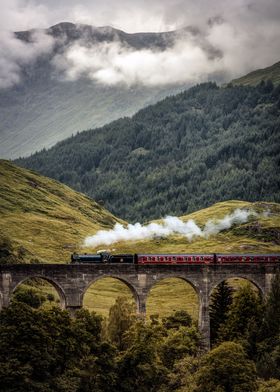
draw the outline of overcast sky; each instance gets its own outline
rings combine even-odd
[[[66,76],[77,77],[83,74],[93,75],[92,79],[102,82],[116,83],[123,82],[129,73],[130,83],[141,80],[147,84],[165,84],[164,80],[156,78],[159,64],[163,65],[164,74],[169,75],[177,70],[189,69],[188,79],[194,78],[204,80],[201,76],[207,73],[219,72],[225,69],[229,76],[237,76],[254,69],[270,65],[280,60],[280,0],[107,0],[0,0],[1,7],[0,22],[1,35],[0,52],[0,87],[8,87],[20,81],[20,65],[29,61],[42,52],[50,50],[52,43],[44,37],[40,37],[32,48],[27,49],[14,40],[9,32],[35,28],[45,28],[63,21],[90,24],[96,26],[112,26],[130,33],[151,31],[156,32],[172,30],[187,26],[197,27],[206,41],[224,55],[217,61],[210,61],[205,54],[192,42],[179,42],[170,50],[157,56],[154,52],[133,53],[118,47],[99,48],[87,51],[83,48],[77,46],[66,53],[64,59],[57,59],[56,64],[64,64]],[[102,55],[98,61],[103,63],[97,73],[92,71],[97,65],[92,63],[93,54],[96,58],[99,49]],[[149,75],[151,69],[152,78],[142,77],[141,68]],[[87,65],[91,62],[93,68],[89,70]],[[122,74],[116,74],[116,69],[120,69]],[[144,68],[140,65],[142,58],[144,62]],[[153,76],[152,66],[154,66],[155,78]],[[167,78],[167,83],[177,81],[171,80]],[[81,58],[85,61],[81,65]]]

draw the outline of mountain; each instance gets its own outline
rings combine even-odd
[[[122,222],[92,200],[62,184],[37,174],[31,171],[20,168],[8,161],[0,160],[0,194],[1,198],[0,209],[0,262],[28,261],[33,262],[69,262],[70,254],[77,249],[81,249],[83,240],[88,235],[100,229],[111,229],[116,222]]]
[[[275,202],[280,202],[279,164],[280,158],[279,130],[280,126],[280,86],[274,88],[269,82],[256,87],[238,86],[219,88],[214,82],[193,87],[187,91],[148,107],[140,111],[131,118],[120,119],[101,128],[81,133],[58,144],[49,150],[40,152],[28,158],[17,160],[18,164],[38,171],[43,174],[56,179],[98,200],[102,200],[105,206],[116,215],[131,222],[155,219],[168,214],[177,216],[207,207],[217,202],[233,199],[253,201],[261,200]]]
[[[17,39],[29,45],[33,43],[33,34],[42,34],[53,40],[55,46],[48,52],[40,55],[33,61],[21,66],[21,82],[13,87],[0,89],[0,158],[14,158],[28,155],[43,148],[49,148],[57,142],[83,130],[103,125],[121,117],[130,116],[143,107],[156,102],[164,97],[178,92],[186,88],[186,84],[146,87],[139,84],[131,87],[124,85],[105,85],[81,76],[75,80],[66,80],[61,70],[54,66],[69,49],[78,43],[85,48],[92,48],[99,44],[117,43],[129,49],[149,49],[157,51],[163,50],[173,45],[178,36],[183,37],[187,40],[194,40],[211,58],[219,56],[219,52],[201,38],[197,30],[190,28],[164,33],[142,33],[130,34],[108,27],[94,27],[86,25],[77,25],[70,23],[61,23],[44,30],[33,30],[14,33]]]
[[[279,85],[280,83],[280,62],[278,62],[273,65],[269,67],[263,69],[259,69],[237,79],[232,80],[232,84],[237,85],[246,85],[255,86],[261,82],[271,80],[275,85]]]

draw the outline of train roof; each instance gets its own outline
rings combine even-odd
[[[256,254],[248,253],[216,253],[217,256],[249,256],[249,257],[254,256],[280,256],[280,253],[254,253]]]
[[[212,256],[215,254],[213,253],[163,253],[145,254],[139,253],[136,255],[141,256]]]

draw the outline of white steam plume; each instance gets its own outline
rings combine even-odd
[[[167,237],[174,234],[179,234],[185,236],[190,241],[195,237],[202,237],[206,238],[223,230],[228,229],[233,225],[247,222],[250,216],[258,216],[258,214],[252,210],[242,209],[236,209],[233,213],[226,215],[224,218],[215,220],[208,220],[203,229],[202,229],[191,219],[185,222],[176,217],[168,216],[164,218],[162,224],[155,223],[151,223],[145,226],[141,225],[140,223],[130,224],[126,227],[117,223],[112,231],[100,230],[95,235],[87,237],[84,242],[84,246],[90,246],[95,247],[102,244],[109,245],[121,241],[125,241],[149,239],[156,237]]]

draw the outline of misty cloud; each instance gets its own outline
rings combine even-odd
[[[54,42],[51,36],[47,35],[41,31],[34,31],[31,38],[31,42],[28,43],[21,40],[17,39],[15,35],[6,31],[0,31],[0,88],[8,88],[20,82],[22,67],[25,65],[35,61],[40,55],[51,51]]]
[[[130,224],[126,227],[120,224],[116,224],[113,230],[100,230],[95,235],[87,237],[84,242],[85,247],[93,246],[94,247],[101,245],[110,245],[117,242],[124,241],[132,241],[150,239],[157,237],[167,237],[176,234],[183,235],[190,241],[197,237],[207,238],[212,235],[218,234],[219,232],[230,228],[235,224],[241,224],[247,222],[249,218],[258,216],[258,214],[252,210],[242,209],[237,209],[232,213],[227,215],[221,219],[207,221],[204,228],[200,228],[195,222],[194,220],[188,220],[187,223],[176,217],[168,216],[163,219],[163,224],[151,223],[147,225],[141,225],[140,223]]]
[[[158,50],[147,49],[137,50],[127,46],[123,45],[119,42],[103,43],[88,47],[81,44],[77,43],[72,46],[62,55],[56,56],[53,62],[58,69],[64,71],[65,78],[69,80],[75,80],[81,77],[86,77],[102,84],[109,85],[123,84],[129,86],[137,84],[148,86],[172,84],[187,82],[197,82],[208,78],[209,73],[223,70],[217,58],[209,59],[207,53],[201,48],[189,42],[178,40],[175,45],[162,51]]]
[[[95,1],[83,0],[77,3],[73,0],[2,0],[1,7],[0,87],[8,87],[20,82],[21,67],[35,60],[42,53],[51,49],[51,45],[44,36],[30,44],[17,41],[11,32],[25,29],[38,28],[42,29],[63,21],[70,21],[76,23],[85,23],[96,26],[112,26],[128,32],[151,31],[167,31],[187,27],[195,33],[192,35],[179,36],[173,46],[163,50],[142,49],[138,50],[125,46],[118,41],[94,45],[84,45],[84,42],[77,42],[54,59],[53,64],[63,75],[65,79],[74,80],[80,77],[86,77],[99,83],[107,85],[126,84],[130,86],[134,84],[141,84],[149,86],[190,82],[194,83],[217,78],[223,82],[258,68],[268,66],[279,60],[280,46],[280,2],[276,0],[212,0],[148,0]],[[214,55],[208,56],[211,49]]]

